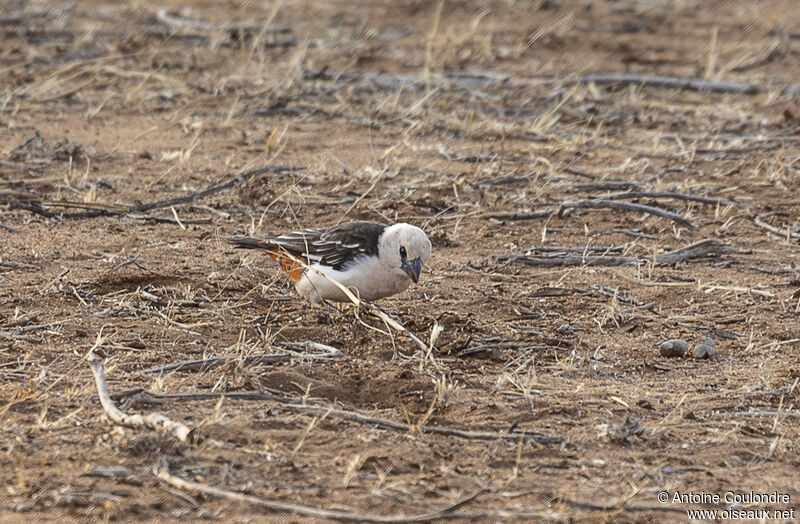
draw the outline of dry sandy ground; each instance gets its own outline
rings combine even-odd
[[[728,504],[659,503],[657,493],[778,492],[791,501],[744,508],[798,508],[799,359],[798,355],[800,166],[800,12],[793,1],[616,0],[320,2],[196,2],[91,2],[5,2],[0,15],[0,509],[2,521],[199,521],[318,521],[312,513],[271,510],[265,500],[371,515],[421,515],[464,502],[437,517],[484,520],[685,521],[685,509],[725,508]],[[298,300],[286,279],[265,256],[230,249],[228,234],[277,232],[353,219],[412,222],[427,230],[435,252],[418,285],[379,304],[425,343],[442,328],[433,348],[423,349],[361,307],[336,316]],[[104,418],[86,356],[93,348],[105,368],[109,390],[126,413],[161,413],[194,429],[203,442],[181,442],[164,433],[116,426]],[[341,349],[340,359],[247,360],[247,356],[280,353],[306,340]],[[221,366],[147,374],[148,368],[220,355],[234,358]],[[235,502],[180,484],[176,478],[261,499]],[[705,240],[712,252],[675,261],[658,255]],[[690,350],[681,358],[665,358],[658,348],[668,338],[685,338]],[[713,359],[697,360],[691,352],[707,336],[716,342]],[[245,179],[233,177],[265,166],[288,166]],[[233,182],[207,195],[195,193],[227,180]],[[164,458],[174,478],[157,477]]]

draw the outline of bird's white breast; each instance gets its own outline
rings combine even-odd
[[[344,302],[350,301],[346,296],[329,278],[338,282],[346,288],[355,288],[359,297],[365,300],[372,301],[404,291],[411,284],[411,280],[399,269],[388,268],[376,257],[366,257],[350,265],[348,269],[341,271],[317,264],[312,264],[305,274],[296,284],[297,291],[311,301],[317,303],[323,299],[331,301]]]

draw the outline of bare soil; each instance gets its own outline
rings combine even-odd
[[[164,2],[166,11],[148,3],[87,1],[78,3],[4,2],[0,17],[0,521],[309,521],[317,519],[178,489],[152,473],[164,456],[179,478],[271,500],[376,515],[410,515],[432,512],[478,494],[455,511],[463,520],[685,521],[685,509],[724,508],[726,504],[661,504],[657,492],[774,492],[790,495],[791,503],[761,508],[799,507],[799,334],[800,176],[800,13],[794,1],[630,0],[451,1],[319,2]],[[304,303],[269,258],[230,248],[225,236],[286,231],[356,219],[413,223],[427,230],[435,249],[418,285],[379,304],[424,342],[442,328],[430,352],[368,313],[345,305],[341,317]],[[86,356],[92,348],[103,360],[112,396],[138,388],[157,393],[214,393],[206,400],[122,402],[127,413],[158,412],[193,427],[206,441],[191,445],[145,429],[119,429],[104,418]],[[144,374],[145,369],[197,358],[278,353],[285,343],[306,340],[337,347],[342,358],[271,364],[237,361],[204,370]],[[652,196],[620,199],[671,211],[693,227],[637,210],[580,208],[569,211],[562,205],[631,190],[699,195],[736,202],[740,206]],[[408,424],[408,430],[389,429],[333,416],[305,414],[277,401],[236,399],[233,393],[258,392]],[[135,205],[191,194],[253,169],[278,165],[295,167],[254,177],[187,203],[136,212]],[[669,264],[654,264],[654,256],[707,239],[728,247],[725,253]],[[638,264],[561,266],[563,255],[637,257]],[[690,351],[682,358],[664,358],[659,345],[671,337],[687,340]],[[653,75],[701,80],[714,87],[649,85]],[[479,440],[432,432],[432,427],[491,432],[498,438]],[[583,74],[640,74],[633,82],[589,81]],[[695,359],[691,351],[708,336],[716,343],[712,359]],[[551,263],[539,267],[501,256],[527,253]],[[725,88],[721,82],[742,82],[752,88]]]

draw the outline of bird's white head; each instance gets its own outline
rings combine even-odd
[[[403,273],[414,282],[418,281],[423,264],[429,259],[431,252],[431,242],[423,231],[418,227],[404,223],[399,223],[388,227],[381,235],[379,249],[379,255],[382,261],[386,266]]]

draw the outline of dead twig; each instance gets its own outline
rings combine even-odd
[[[730,205],[742,209],[746,209],[749,207],[737,202],[721,198],[709,197],[687,193],[669,192],[654,192],[633,191],[629,192],[619,193],[603,196],[602,200],[617,200],[631,198],[673,199],[692,201],[710,204]]]
[[[731,418],[753,417],[760,418],[768,418],[781,416],[794,417],[800,418],[800,412],[790,411],[750,411],[746,412],[716,413],[716,415]]]
[[[260,392],[246,391],[230,391],[222,393],[154,393],[141,388],[135,388],[112,395],[113,399],[118,402],[122,408],[126,409],[131,406],[138,403],[159,404],[177,402],[187,402],[209,400],[218,400],[222,395],[227,400],[256,401],[271,401],[289,404],[303,404],[302,400],[289,399]]]
[[[263,47],[291,47],[298,44],[298,40],[294,37],[292,28],[274,25],[261,26],[227,22],[223,23],[212,23],[201,20],[186,17],[170,13],[166,8],[160,8],[156,14],[156,20],[169,28],[171,34],[187,37],[200,43],[211,44],[217,39],[214,35],[223,34],[233,42],[241,42],[247,39],[259,39],[258,44]],[[283,38],[265,40],[261,37],[268,35],[281,35]]]
[[[612,246],[598,246],[576,247],[554,246],[536,246],[525,251],[526,255],[534,252],[555,253],[601,253],[605,254],[622,252],[622,247]]]
[[[630,256],[595,256],[591,255],[583,256],[569,255],[571,256],[540,257],[525,255],[497,255],[496,260],[503,262],[508,261],[527,265],[545,267],[574,266],[590,265],[607,267],[627,265],[638,265],[653,262],[657,264],[674,264],[678,262],[695,260],[706,257],[724,254],[733,254],[739,252],[726,244],[714,239],[706,239],[693,244],[665,253],[656,256],[652,259],[647,259]]]
[[[9,202],[10,209],[23,209],[50,218],[70,219],[81,218],[89,218],[101,216],[115,216],[139,214],[157,209],[161,209],[197,201],[216,193],[243,183],[257,176],[267,173],[275,173],[301,170],[305,167],[290,165],[280,165],[261,168],[245,172],[202,190],[179,197],[152,202],[129,205],[80,204],[80,207],[88,208],[87,211],[68,213],[61,213],[55,212],[43,206],[49,204],[45,201],[36,202],[27,200],[16,200]],[[56,206],[76,207],[79,203],[61,201],[48,203]]]
[[[659,240],[659,236],[647,234],[638,229],[614,228],[600,228],[596,229],[589,229],[588,232],[593,235],[612,234],[623,234],[639,238],[643,238],[655,240]],[[577,231],[577,228],[563,227],[547,227],[547,232]]]
[[[374,515],[357,513],[350,511],[320,509],[309,506],[287,503],[275,500],[271,500],[249,495],[239,492],[216,487],[187,480],[170,472],[170,468],[166,457],[162,457],[160,464],[156,465],[153,472],[162,481],[178,489],[250,504],[262,507],[272,511],[293,513],[293,514],[340,521],[352,521],[376,523],[405,523],[426,522],[443,519],[462,518],[470,518],[472,515],[455,510],[476,498],[481,492],[477,492],[462,499],[456,503],[440,510],[420,515]]]
[[[199,442],[200,436],[183,423],[173,421],[159,413],[128,415],[119,410],[111,399],[105,381],[103,368],[92,351],[86,359],[93,373],[101,405],[107,417],[114,423],[118,425],[133,428],[149,428],[159,432],[171,434],[184,443],[194,443]]]
[[[489,344],[472,347],[463,349],[456,353],[455,357],[461,357],[485,351],[493,349],[511,349],[530,348],[531,344],[511,343],[499,343],[497,344]]]
[[[589,200],[563,203],[559,210],[559,216],[566,216],[571,212],[570,210],[579,208],[602,209],[621,209],[630,211],[646,213],[671,220],[685,227],[690,230],[697,230],[697,227],[687,220],[674,213],[656,207],[639,204],[602,199]]]
[[[519,182],[530,182],[537,178],[542,179],[546,178],[548,175],[544,173],[532,172],[524,175],[506,175],[486,180],[479,181],[479,185],[484,185],[495,186],[511,184]]]
[[[604,180],[602,181],[583,183],[576,183],[571,185],[567,188],[565,188],[565,193],[577,193],[595,191],[621,191],[632,190],[640,187],[640,185],[632,182],[617,180]]]
[[[314,415],[324,415],[328,418],[334,418],[405,433],[409,433],[412,427],[408,424],[378,417],[369,416],[359,412],[337,409],[316,405],[302,403],[296,399],[279,397],[258,392],[196,393],[186,393],[174,394],[154,393],[138,389],[125,394],[140,401],[152,402],[154,398],[156,402],[167,401],[171,402],[203,400],[209,400],[224,395],[227,400],[236,400],[269,401],[280,403],[288,410]],[[508,433],[502,433],[483,431],[473,431],[427,425],[422,428],[422,433],[437,434],[472,440],[504,440],[518,442],[522,439],[526,442],[534,442],[542,444],[557,444],[564,442],[562,438],[545,433],[527,430]],[[116,397],[122,398],[122,394]]]
[[[303,170],[305,167],[290,165],[279,165],[277,166],[270,166],[249,171],[230,178],[220,183],[211,186],[204,190],[196,192],[180,197],[136,205],[129,208],[129,213],[137,213],[175,206],[199,200],[213,194],[243,183],[261,174]]]
[[[266,27],[262,27],[255,25],[238,24],[232,23],[216,24],[200,20],[172,14],[166,8],[162,8],[157,11],[156,18],[159,22],[175,29],[184,29],[188,28],[208,32],[212,32],[220,30],[238,33],[267,33],[288,34],[292,34],[292,29],[284,26],[271,25]]]
[[[781,216],[785,217],[790,215],[788,213],[779,211],[774,211],[760,215],[754,218],[754,223],[758,226],[779,236],[787,239],[800,239],[800,233],[792,230],[790,226],[787,226],[785,230],[771,225],[764,221],[771,216]]]
[[[39,270],[39,267],[23,263],[4,261],[0,258],[0,268],[16,269],[31,270]]]
[[[136,220],[149,221],[157,223],[163,223],[178,224],[179,222],[173,218],[153,216],[151,215],[127,215],[132,219]],[[184,218],[179,221],[186,225],[200,225],[209,224],[213,221],[209,218],[194,219],[188,218]]]
[[[602,295],[613,298],[621,302],[633,305],[638,309],[649,309],[655,306],[656,304],[652,302],[650,303],[646,303],[633,298],[615,288],[609,289],[601,285],[591,285],[590,288]]]
[[[54,19],[64,15],[68,15],[73,11],[78,2],[72,2],[60,8],[54,7],[52,3],[48,2],[41,10],[24,12],[14,16],[0,18],[0,25],[23,25],[33,20],[46,19]]]
[[[783,268],[773,269],[762,268],[757,266],[750,266],[749,269],[762,273],[774,275],[779,274],[798,274],[798,268],[793,267],[789,266]]]
[[[738,82],[719,82],[700,79],[665,76],[629,74],[589,74],[575,78],[574,82],[585,84],[593,83],[603,85],[623,84],[665,88],[675,88],[687,90],[716,92],[721,93],[730,93],[753,94],[764,92],[767,88],[757,85]]]
[[[485,215],[485,218],[488,218],[498,220],[530,220],[550,217],[556,212],[553,210],[548,210],[548,211],[525,213],[526,212],[512,213],[493,213]]]
[[[250,363],[263,363],[268,362],[273,363],[289,361],[293,359],[330,359],[342,357],[341,351],[333,347],[313,342],[304,342],[300,343],[292,343],[291,346],[305,346],[305,350],[312,349],[326,351],[322,354],[305,353],[292,353],[219,357],[204,359],[185,361],[142,371],[143,374],[160,373],[174,371],[186,371],[199,369],[204,370],[219,366],[232,361],[240,361]]]
[[[0,168],[32,172],[38,172],[42,171],[42,167],[34,167],[19,163],[7,161],[0,161]]]

